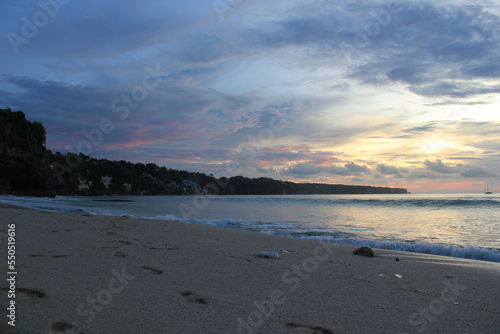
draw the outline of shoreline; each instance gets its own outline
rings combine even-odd
[[[11,204],[1,203],[0,201],[0,210],[5,209],[11,209],[28,210],[35,210],[37,209],[33,209],[21,206]]]
[[[496,263],[500,263],[500,248],[481,246],[450,244],[426,241],[410,242],[402,240],[367,239],[359,238],[347,238],[347,239],[324,236],[295,235],[274,233],[257,229],[252,231],[255,233],[261,233],[270,234],[303,240],[309,240],[334,244],[350,245],[358,247],[363,246],[394,251],[433,255],[463,259],[469,259]],[[194,219],[200,221],[187,220],[175,217],[160,218],[156,217],[144,217],[132,215],[131,218],[138,218],[142,219],[167,221],[171,220],[186,223],[197,223],[205,225],[226,227],[224,221],[222,224],[214,223],[205,224],[202,219]],[[67,213],[83,214],[84,213],[117,217],[121,217],[126,215],[118,212],[104,213],[93,212],[80,209],[77,211],[67,211]],[[66,211],[56,211],[51,209],[22,207],[15,204],[5,204],[0,202],[0,208],[4,205],[23,209],[48,211],[55,213],[62,213]],[[130,200],[116,199],[96,199],[97,202],[127,202]],[[239,226],[229,227],[231,228],[248,231],[249,230]]]
[[[0,321],[0,330],[4,333],[123,333],[127,332],[176,333],[357,333],[439,333],[443,332],[478,333],[496,333],[498,329],[500,301],[496,301],[500,263],[376,249],[374,259],[353,255],[354,246],[326,243],[264,234],[227,228],[171,221],[109,216],[85,216],[81,214],[51,213],[0,205],[1,232],[4,237],[9,224],[15,224],[16,242],[16,328]],[[257,257],[260,251],[276,251],[280,258],[276,260]],[[7,313],[7,292],[2,291],[0,307]],[[6,275],[6,249],[0,269]],[[4,280],[0,286],[4,291],[7,284]]]

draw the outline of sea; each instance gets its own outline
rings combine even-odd
[[[210,225],[289,237],[352,245],[471,259],[500,262],[500,194],[392,194],[388,195],[306,195],[232,196],[212,195],[177,196],[102,196],[98,197],[78,196],[58,196],[54,198],[19,197],[7,195],[0,196],[0,202],[46,211],[94,214],[181,221],[188,223]]]

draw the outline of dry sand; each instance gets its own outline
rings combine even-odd
[[[0,237],[2,283],[0,333],[371,333],[500,333],[500,263],[494,263],[374,249],[376,256],[371,258],[352,255],[355,247],[321,243],[223,228],[185,223],[102,216],[86,216],[75,214],[49,213],[3,206],[0,210]],[[16,260],[16,327],[7,325],[8,288],[7,275],[7,232],[9,224],[15,224]],[[260,251],[276,251],[280,257],[276,260],[257,257]]]

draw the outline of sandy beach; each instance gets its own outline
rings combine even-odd
[[[203,225],[108,216],[86,216],[79,214],[52,213],[2,206],[0,210],[0,243],[2,252],[0,269],[2,273],[0,333],[401,333],[500,333],[500,264],[496,263],[375,249],[375,257],[353,256],[354,246],[336,245]],[[7,233],[15,234],[15,268],[8,268]],[[262,251],[278,252],[279,259],[262,258],[257,255]],[[15,322],[9,316],[11,301],[15,300]],[[15,299],[8,297],[15,286]],[[7,274],[15,269],[16,275]]]

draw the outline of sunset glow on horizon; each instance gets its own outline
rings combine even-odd
[[[492,191],[500,192],[500,19],[498,7],[489,2],[452,0],[438,2],[406,1],[386,1],[337,3],[329,1],[244,1],[218,8],[213,1],[149,1],[90,1],[61,4],[55,0],[51,11],[38,3],[10,2],[6,5],[7,14],[1,28],[0,107],[24,111],[29,120],[42,122],[47,130],[47,148],[53,151],[80,152],[98,158],[157,164],[166,167],[222,176],[268,177],[296,182],[312,182],[403,187],[412,192],[483,192],[487,183]]]

